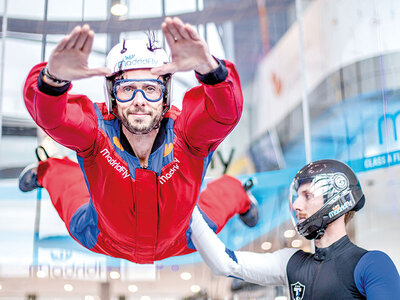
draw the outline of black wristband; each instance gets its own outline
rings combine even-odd
[[[38,77],[38,82],[37,80],[38,89],[43,93],[52,96],[59,96],[65,93],[69,88],[71,84],[70,82],[62,86],[58,87],[53,86],[46,83],[43,79],[44,74],[44,70],[43,68]]]
[[[197,78],[203,83],[209,85],[214,85],[222,82],[226,79],[228,75],[228,71],[223,60],[220,60],[214,57],[214,59],[218,62],[219,66],[214,70],[206,74],[200,74],[196,71]]]
[[[43,71],[43,75],[47,77],[50,80],[58,84],[64,83],[65,84],[69,83],[70,81],[67,80],[63,80],[58,78],[53,75],[50,74],[48,70],[48,66],[47,64]]]

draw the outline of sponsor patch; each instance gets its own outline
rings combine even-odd
[[[302,300],[304,296],[305,292],[305,285],[301,284],[298,280],[296,283],[292,284],[291,283],[290,289],[292,294],[292,298],[295,300]]]

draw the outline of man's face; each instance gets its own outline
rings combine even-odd
[[[163,108],[163,98],[157,102],[151,102],[145,99],[141,92],[137,92],[134,98],[128,102],[122,102],[116,101],[117,105],[118,118],[120,119],[124,127],[133,134],[146,134],[153,130],[156,125],[161,121]],[[124,72],[123,79],[157,79],[158,76],[151,74],[150,69],[138,69],[134,70],[131,70]],[[140,83],[138,85],[140,88]]]
[[[324,203],[323,196],[321,193],[321,189],[316,188],[314,184],[310,183],[303,183],[298,189],[297,194],[297,198],[292,205],[292,209],[295,211],[298,222],[300,223],[302,222],[311,216],[316,212],[322,207]]]

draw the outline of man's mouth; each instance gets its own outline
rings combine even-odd
[[[304,214],[299,214],[295,216],[297,217],[295,218],[297,218],[299,222],[301,222],[307,219],[307,216]]]
[[[149,112],[137,111],[132,111],[134,112],[130,112],[127,114],[137,117],[149,116],[150,114]]]

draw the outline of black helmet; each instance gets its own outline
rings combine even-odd
[[[320,160],[308,164],[299,171],[294,178],[290,188],[289,201],[293,223],[300,234],[308,239],[317,239],[322,237],[325,232],[327,225],[351,210],[358,211],[364,206],[365,198],[358,180],[352,169],[342,162],[335,160]],[[302,192],[312,194],[313,201],[321,201],[322,208],[317,204],[319,209],[305,220],[299,220],[293,205]],[[302,186],[308,190],[299,189]]]

